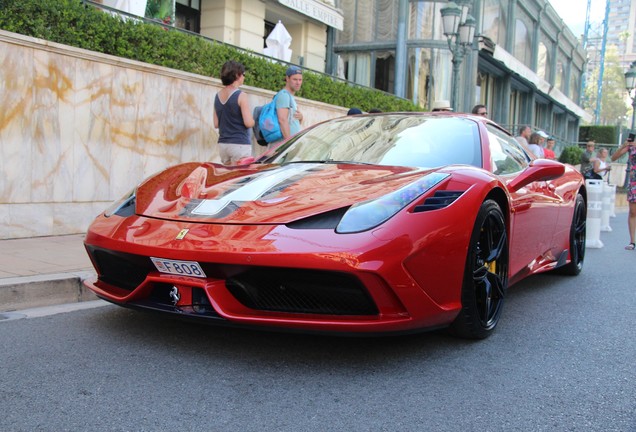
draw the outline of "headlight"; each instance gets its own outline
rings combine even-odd
[[[391,193],[376,199],[357,204],[351,207],[345,214],[336,228],[336,232],[341,233],[348,233],[361,232],[376,227],[390,218],[423,194],[449,176],[449,174],[437,173],[431,173]]]
[[[107,208],[104,213],[104,217],[109,217],[115,214],[123,217],[130,216],[134,213],[135,209],[136,197],[136,188],[134,188],[125,195],[120,199],[116,201]]]

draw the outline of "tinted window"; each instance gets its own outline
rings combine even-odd
[[[491,125],[486,125],[489,137],[490,148],[492,168],[493,173],[500,175],[514,173],[521,171],[528,165],[530,158],[525,152],[516,140],[497,128]]]
[[[389,115],[362,117],[347,117],[333,120],[307,131],[280,148],[267,162],[280,163],[311,161],[337,161],[386,165],[411,166],[427,168],[455,164],[466,164],[481,167],[481,149],[476,122],[467,119],[450,117],[444,118],[418,115],[388,114]]]

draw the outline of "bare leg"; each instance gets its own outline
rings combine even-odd
[[[635,238],[636,240],[636,202],[629,202],[628,226],[630,237],[630,243],[636,243]]]

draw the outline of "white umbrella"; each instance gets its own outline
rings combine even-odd
[[[292,52],[289,48],[292,40],[291,36],[286,29],[280,20],[279,20],[271,33],[267,36],[266,41],[267,46],[264,50],[264,54],[274,58],[288,62],[290,61]]]
[[[101,3],[109,7],[113,8],[132,14],[144,17],[146,8],[147,0],[103,0]]]

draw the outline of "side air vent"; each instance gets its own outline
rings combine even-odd
[[[453,203],[457,199],[465,192],[462,191],[437,191],[433,196],[426,199],[424,203],[415,207],[414,212],[422,212],[441,209],[446,207]]]

